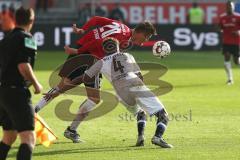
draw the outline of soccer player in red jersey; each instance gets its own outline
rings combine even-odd
[[[120,48],[123,50],[127,48],[132,44],[139,45],[146,41],[154,34],[156,34],[156,31],[153,25],[149,22],[144,22],[139,24],[133,29],[128,28],[127,26],[118,21],[102,17],[96,16],[88,21],[82,28],[77,28],[75,24],[73,27],[73,31],[76,33],[83,34],[81,38],[76,43],[81,47],[78,49],[76,49],[65,46],[65,52],[70,55],[68,59],[64,64],[58,76],[62,77],[62,81],[58,85],[57,87],[50,89],[49,93],[57,92],[64,84],[69,82],[75,78],[83,74],[87,68],[94,64],[94,58],[100,59],[105,56],[102,45],[103,39],[107,37],[113,37],[117,39],[120,43]],[[76,130],[79,125],[91,110],[100,102],[99,81],[99,74],[93,79],[92,83],[83,84],[85,85],[88,98],[81,104],[79,109],[78,114],[75,119],[72,123],[66,130],[64,134],[66,138],[71,139],[74,143],[80,142],[80,137],[77,133]],[[49,98],[43,97],[35,107],[35,111],[37,112],[49,103],[53,99]],[[80,56],[86,54],[91,56]],[[72,71],[72,68],[76,70]]]
[[[231,57],[232,55],[235,64],[238,65],[240,64],[240,60],[239,57],[240,57],[239,53],[240,35],[240,14],[234,12],[234,8],[235,8],[234,4],[232,1],[228,1],[226,4],[226,13],[225,13],[220,16],[219,25],[221,29],[222,35],[223,50],[224,60],[224,64],[228,80],[227,79],[227,84],[229,85],[233,84],[233,77],[231,65]]]
[[[129,43],[132,43],[136,45],[142,45],[142,43],[148,40],[151,36],[151,35],[155,33],[154,28],[151,23],[147,22],[144,22],[140,24],[134,29],[132,30],[125,25],[118,21],[102,17],[96,16],[95,16],[86,23],[81,29],[77,28],[74,25],[74,30],[76,30],[76,32],[85,33],[77,42],[77,44],[81,46],[78,50],[76,49],[70,48],[66,45],[65,48],[66,53],[71,54],[79,54],[83,53],[87,51],[99,58],[105,57],[104,56],[104,54],[102,46],[102,42],[104,38],[108,37],[112,37],[117,39],[120,43],[120,48],[124,49],[125,47],[129,45]],[[89,32],[86,31],[92,28],[92,27],[96,28],[94,29]]]

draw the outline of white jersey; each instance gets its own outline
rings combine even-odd
[[[134,58],[131,54],[127,53],[115,53],[113,54],[112,54],[103,58],[104,59],[99,60],[90,68],[85,72],[91,78],[96,75],[100,72],[112,83],[116,82],[117,81],[127,81],[131,79],[137,78],[137,77],[136,73],[140,72],[140,70]]]
[[[88,69],[85,73],[91,78],[98,74],[100,72],[111,82],[119,98],[129,111],[135,114],[141,109],[145,110],[145,111],[151,115],[159,111],[164,108],[163,104],[159,101],[157,97],[145,86],[142,80],[135,74],[140,72],[140,69],[137,64],[133,56],[127,53],[116,53],[111,55],[107,56],[102,59],[97,61],[93,66]]]

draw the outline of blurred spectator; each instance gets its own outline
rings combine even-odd
[[[2,7],[2,10],[0,16],[1,26],[1,30],[6,33],[10,31],[15,28],[15,10],[13,5],[9,5],[11,6],[8,8],[7,8],[6,4],[4,4],[0,7]]]
[[[188,16],[187,18],[189,23],[192,24],[203,24],[204,22],[204,12],[202,8],[198,6],[198,3],[197,2],[193,2],[192,6],[193,7],[189,9]]]
[[[36,10],[38,11],[42,9],[43,9],[44,12],[45,10],[45,13],[48,9],[48,0],[37,0],[36,3]]]
[[[97,5],[95,9],[95,15],[97,16],[106,17],[106,11],[102,8],[100,4],[97,4]]]
[[[78,12],[80,22],[78,23],[83,24],[89,20],[91,16],[91,4],[89,3],[87,3],[83,6],[81,6]]]
[[[112,19],[120,21],[124,23],[125,22],[124,15],[121,9],[120,10],[120,6],[119,3],[117,3],[115,8],[112,10],[111,11],[109,14],[109,18]]]

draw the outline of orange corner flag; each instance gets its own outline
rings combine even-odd
[[[35,129],[36,137],[43,146],[48,147],[55,141],[57,140],[57,137],[50,128],[44,120],[37,114],[35,114]]]

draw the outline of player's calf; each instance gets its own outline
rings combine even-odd
[[[233,84],[233,75],[232,70],[231,61],[224,61],[224,65],[227,77],[227,85],[229,85]]]
[[[17,135],[16,131],[5,131],[4,129],[3,133],[3,137],[1,142],[0,143],[0,158],[1,160],[5,160],[7,157],[8,153],[11,148],[11,146],[15,141],[17,137]]]
[[[157,125],[154,137],[152,139],[152,143],[159,146],[163,148],[172,148],[173,146],[167,143],[162,137],[167,127],[168,121],[169,121],[167,111],[166,113],[165,109],[163,109],[161,110],[154,115],[157,117]]]
[[[17,155],[17,160],[31,160],[32,154],[32,152],[35,146],[36,136],[35,138],[35,133],[32,131],[24,131],[19,133],[19,136],[21,140],[21,145],[20,143],[19,149]]]
[[[37,113],[42,109],[54,99],[55,98],[44,96],[37,104],[34,108],[35,108],[35,113]],[[62,77],[62,79],[59,84],[55,87],[54,87],[48,91],[48,94],[50,94],[58,92],[65,84],[68,84],[72,81],[68,78]]]
[[[137,120],[138,132],[138,136],[140,136],[144,135],[144,131],[146,123],[146,113],[142,110],[138,112],[137,115]]]
[[[48,104],[53,100],[53,98],[45,96],[37,103],[38,104],[34,107],[35,109],[35,113],[37,113]],[[59,89],[60,88],[56,87],[51,89],[47,92],[50,93],[54,93],[58,91]]]
[[[89,112],[93,110],[97,104],[93,101],[89,99],[86,99],[81,105],[79,108],[78,112],[76,116],[70,126],[70,129],[73,130],[77,130],[77,129],[82,121],[87,117]]]
[[[137,122],[138,134],[138,138],[136,144],[136,146],[144,146],[144,140],[145,140],[144,136],[144,132],[146,124],[146,113],[142,110],[138,112],[137,115]]]
[[[162,109],[162,110],[156,113],[155,115],[157,118],[157,127],[155,132],[155,136],[158,137],[162,137],[162,136],[164,133],[167,127],[167,126],[169,120],[167,115],[167,111],[166,113],[165,109]]]

